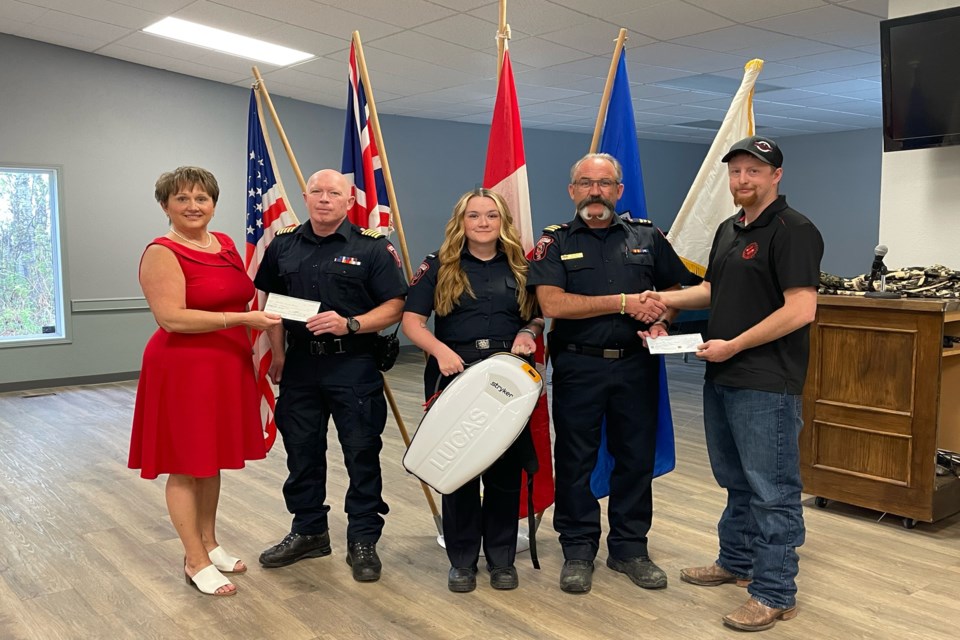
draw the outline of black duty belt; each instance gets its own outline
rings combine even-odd
[[[367,353],[372,353],[374,341],[372,333],[370,338],[363,336],[346,336],[313,340],[298,338],[291,340],[290,349],[316,356],[325,355],[337,355]]]
[[[551,343],[556,349],[580,354],[608,359],[621,359],[644,351],[644,347],[639,345],[622,348],[604,348],[585,345],[580,345],[569,343],[563,343],[557,344]]]
[[[454,349],[461,348],[465,348],[481,350],[502,349],[511,350],[513,345],[512,341],[485,338],[467,342],[461,342],[451,343],[450,347]]]

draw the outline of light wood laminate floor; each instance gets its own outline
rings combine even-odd
[[[379,583],[355,583],[345,562],[345,518],[342,509],[346,478],[334,432],[330,436],[328,492],[334,555],[281,569],[261,570],[256,561],[261,550],[282,538],[291,522],[279,492],[285,476],[285,455],[279,441],[266,460],[224,474],[219,521],[220,543],[249,564],[249,573],[236,577],[237,597],[205,597],[183,583],[181,547],[164,509],[164,480],[144,481],[125,467],[136,384],[122,383],[0,394],[0,639],[167,638],[209,640],[224,638],[317,639],[441,639],[642,638],[702,640],[737,636],[719,620],[746,600],[746,591],[731,585],[705,589],[680,582],[680,568],[712,562],[716,553],[716,523],[724,500],[710,473],[704,444],[700,398],[701,364],[669,360],[678,457],[677,470],[655,481],[655,518],[650,537],[650,555],[670,576],[667,590],[645,592],[605,566],[606,548],[600,550],[591,594],[572,596],[557,588],[562,557],[548,510],[539,534],[542,571],[533,570],[527,553],[517,557],[521,588],[512,592],[493,591],[482,572],[476,592],[456,595],[446,589],[447,562],[420,487],[400,466],[403,446],[393,419],[388,418],[382,459],[385,497],[392,508],[379,549],[385,567]],[[808,542],[800,549],[799,616],[765,633],[766,638],[851,640],[954,637],[960,627],[960,516],[906,531],[899,519],[844,505],[816,509],[812,495],[804,498]],[[388,377],[411,432],[420,416],[422,358],[406,353]]]

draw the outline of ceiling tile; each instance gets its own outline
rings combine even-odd
[[[509,5],[508,10],[507,22],[510,27],[533,35],[548,33],[580,24],[585,18],[585,14],[579,11],[574,11],[545,0],[512,0]],[[495,25],[499,24],[499,3],[494,3],[468,13],[483,19]]]
[[[648,65],[680,69],[686,69],[692,67],[706,73],[734,68],[741,69],[750,58],[744,55],[732,55],[708,51],[693,47],[661,42],[638,47],[629,52],[628,62],[641,63]]]
[[[406,28],[411,28],[434,20],[438,20],[454,14],[454,11],[425,0],[363,0],[359,2],[355,0],[318,0],[327,6],[337,8],[359,15],[368,16],[378,16],[382,21]]]
[[[685,0],[689,3],[717,13],[737,22],[750,22],[756,20],[793,13],[802,10],[826,5],[825,0]]]
[[[348,41],[315,31],[288,24],[281,24],[273,28],[262,32],[258,37],[266,41],[292,48],[318,56],[322,56],[341,50],[346,50],[350,46]]]
[[[490,52],[497,52],[497,25],[468,14],[458,14],[421,25],[413,29],[417,32],[436,39],[481,51]]]
[[[14,22],[31,23],[42,15],[47,9],[34,4],[30,4],[16,0],[0,0],[0,30],[7,31],[3,27],[9,22]]]
[[[205,0],[198,0],[173,14],[173,17],[248,36],[258,37],[267,30],[271,30],[281,26],[282,22]]]
[[[628,28],[627,59],[639,136],[706,144],[743,76],[745,62],[756,57],[766,60],[754,101],[763,130],[788,135],[879,126],[880,103],[878,22],[886,12],[886,0],[594,0],[513,0],[509,6],[513,66],[526,127],[591,133],[620,26]],[[283,69],[258,63],[273,93],[341,109],[344,103],[346,58],[352,31],[361,31],[368,66],[383,112],[441,119],[459,118],[488,126],[495,93],[497,0],[483,0],[215,0],[0,0],[0,31],[238,86],[250,86],[250,61],[143,34],[139,29],[159,16],[172,13],[316,54],[318,58]]]
[[[476,77],[489,77],[496,76],[496,67],[497,57],[495,48],[491,53],[482,52],[439,40],[413,31],[405,31],[376,40],[375,46],[377,49],[408,56],[468,73]]]
[[[660,40],[667,40],[701,33],[733,25],[733,22],[716,14],[688,4],[673,1],[658,4],[612,17],[613,21],[629,29]]]
[[[878,17],[833,5],[827,5],[816,8],[771,18],[753,21],[750,25],[774,31],[797,36],[814,38],[819,34],[833,31],[851,29],[870,28],[878,23]]]
[[[836,3],[845,8],[871,14],[883,19],[887,18],[889,14],[888,10],[889,0],[846,0]]]
[[[540,68],[593,57],[589,53],[543,40],[534,37],[523,40],[519,45],[510,47],[510,57],[512,62],[526,65],[535,68]]]

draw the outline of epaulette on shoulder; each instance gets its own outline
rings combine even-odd
[[[437,258],[437,254],[435,253],[430,253],[425,257],[428,259],[435,259]]]
[[[624,218],[624,221],[637,225],[648,226],[653,227],[653,222],[647,219],[631,218],[627,217],[628,218]]]
[[[561,224],[556,224],[547,226],[543,230],[544,233],[552,233],[560,229],[564,229],[569,226],[566,222]]]
[[[365,228],[360,231],[361,235],[374,239],[386,237],[376,229],[369,228]]]
[[[285,227],[279,230],[274,234],[277,236],[292,233],[298,229],[298,225],[290,225],[292,226]]]

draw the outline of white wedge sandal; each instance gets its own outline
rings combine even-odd
[[[184,575],[186,584],[195,586],[200,592],[208,595],[219,596],[232,596],[236,594],[236,589],[227,592],[217,593],[217,590],[232,584],[214,565],[209,565],[193,576],[189,576],[184,567]]]
[[[221,573],[228,574],[239,574],[244,573],[248,570],[246,566],[239,570],[236,569],[237,564],[241,562],[240,559],[232,556],[223,549],[222,546],[218,546],[208,552],[208,556],[213,564]]]

